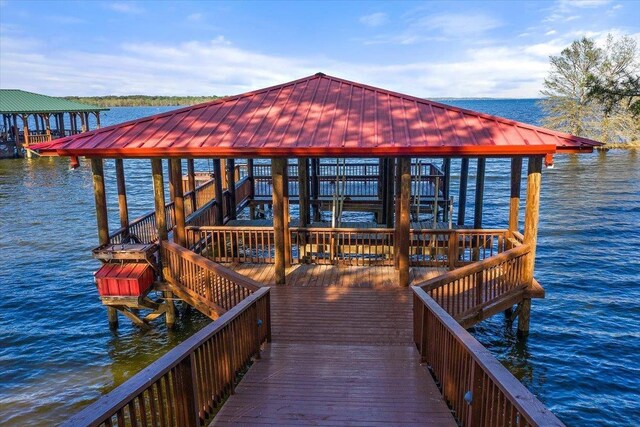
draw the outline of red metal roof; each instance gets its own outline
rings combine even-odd
[[[99,157],[237,157],[312,156],[333,157],[412,156],[464,156],[539,155],[565,151],[574,152],[591,151],[598,142],[506,119],[459,108],[411,96],[319,74],[280,85],[127,122],[35,146],[42,154]]]

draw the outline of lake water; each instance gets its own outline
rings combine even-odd
[[[640,418],[640,152],[614,150],[578,156],[555,156],[556,168],[543,170],[542,194],[536,276],[548,293],[546,299],[533,302],[530,338],[520,343],[500,315],[476,327],[474,334],[533,392],[568,425],[634,425]],[[197,313],[182,316],[174,331],[167,332],[160,321],[152,331],[144,333],[123,319],[116,334],[109,331],[105,311],[98,298],[91,275],[100,265],[90,257],[90,250],[97,242],[90,167],[84,160],[78,170],[68,171],[68,159],[43,158],[34,160],[0,160],[0,406],[0,425],[53,425],[116,386],[208,322]],[[488,159],[485,196],[485,227],[504,227],[507,221],[509,193],[509,165],[507,160]],[[456,100],[448,103],[536,124],[541,114],[534,100]],[[149,161],[126,161],[131,218],[143,213],[153,207]],[[102,117],[105,125],[164,111],[169,108],[114,108]],[[111,227],[117,227],[117,217],[113,162],[107,162],[106,168]],[[468,213],[473,211],[474,165],[472,161]],[[453,161],[452,195],[457,196],[457,169],[460,161]],[[196,162],[199,170],[208,168],[207,162]]]

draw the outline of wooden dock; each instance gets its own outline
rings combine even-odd
[[[290,286],[273,287],[271,292],[272,342],[266,345],[261,359],[256,360],[214,419],[212,425],[412,425],[455,426],[455,421],[427,368],[419,364],[419,355],[412,340],[412,293],[410,289],[397,287],[397,272],[391,267],[366,268],[362,267],[305,266],[293,268],[288,277]],[[266,283],[273,280],[273,266],[257,265],[252,268],[242,264],[242,274],[248,273]]]

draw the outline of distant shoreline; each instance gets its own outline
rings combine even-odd
[[[127,95],[125,96],[98,96],[88,97],[70,96],[64,97],[65,99],[93,105],[101,107],[132,107],[155,106],[187,106],[205,102],[213,101],[222,98],[221,96],[157,96],[135,95]]]
[[[225,96],[164,96],[142,95],[133,95],[115,96],[112,95],[108,96],[93,96],[89,97],[81,96],[66,96],[65,99],[94,105],[102,107],[165,106],[188,106],[200,103],[207,102],[223,98]],[[480,97],[436,97],[432,98],[425,98],[436,102],[457,101],[484,101],[519,100],[537,100],[541,98],[502,98]]]

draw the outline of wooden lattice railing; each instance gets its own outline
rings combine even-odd
[[[63,426],[67,427],[86,426],[158,426],[203,426],[214,411],[234,389],[241,373],[245,370],[252,357],[259,356],[261,344],[270,340],[270,315],[269,288],[265,287],[250,295],[224,314],[121,385],[66,421]]]
[[[414,339],[421,356],[422,362],[426,363],[440,386],[443,395],[461,426],[563,426],[562,422],[552,413],[497,360],[424,290],[414,286]]]
[[[163,241],[161,246],[164,280],[169,283],[171,291],[206,315],[214,320],[254,292],[261,288],[260,284],[174,243],[167,241]]]

